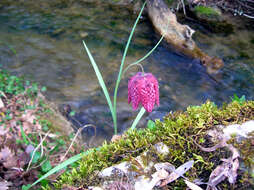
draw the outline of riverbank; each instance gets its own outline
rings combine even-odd
[[[135,173],[136,177],[145,175],[149,180],[155,169],[151,169],[147,173],[147,167],[153,167],[155,163],[170,163],[176,168],[189,161],[194,160],[194,166],[184,175],[191,181],[198,181],[202,180],[203,183],[210,181],[210,175],[214,170],[220,166],[222,158],[226,158],[233,153],[227,147],[223,146],[215,151],[205,151],[199,147],[212,147],[221,141],[213,142],[209,136],[208,131],[223,125],[222,129],[229,125],[236,124],[241,124],[249,120],[254,120],[254,102],[236,98],[233,102],[227,105],[226,104],[219,108],[213,103],[209,101],[200,106],[189,106],[185,112],[178,112],[170,113],[161,121],[157,120],[154,126],[139,130],[127,131],[117,142],[105,143],[99,149],[92,149],[89,154],[84,156],[82,160],[78,162],[77,167],[73,168],[72,172],[68,172],[62,175],[58,180],[53,189],[79,189],[80,187],[86,189],[90,186],[103,186],[103,189],[109,189],[118,183],[123,186],[134,188],[134,184],[131,184],[131,178],[123,174],[119,174],[117,170],[113,175],[106,174],[106,180],[102,176],[101,171],[106,168],[126,161],[130,163],[129,170]],[[234,189],[244,189],[253,188],[253,161],[254,157],[253,146],[253,130],[249,137],[238,144],[236,140],[237,134],[232,135],[232,138],[226,142],[237,148],[240,154],[241,168],[237,168],[237,179],[234,185]],[[186,186],[182,178],[165,186],[167,189],[175,188],[184,189]],[[169,153],[165,155],[161,152],[156,152],[154,146],[159,143],[163,143],[167,148]],[[229,189],[231,185],[224,178],[216,186],[222,189]],[[207,187],[201,183],[200,187]],[[138,162],[137,157],[141,157]],[[216,173],[214,177],[220,174]]]
[[[102,184],[105,180],[98,176],[98,171],[124,161],[132,161],[133,167],[133,172],[138,170],[142,171],[145,166],[135,165],[134,162],[136,157],[141,155],[145,152],[150,151],[149,155],[142,158],[148,164],[151,160],[155,163],[165,162],[169,162],[177,167],[190,160],[194,160],[195,164],[186,175],[190,181],[200,177],[207,182],[210,174],[220,163],[220,159],[230,156],[230,151],[225,147],[213,152],[205,152],[201,150],[197,143],[204,147],[210,147],[217,143],[208,138],[207,131],[215,128],[220,125],[227,126],[231,124],[240,124],[254,119],[254,102],[241,99],[234,98],[233,102],[227,105],[226,104],[219,108],[213,103],[209,101],[200,106],[189,106],[185,112],[180,111],[178,112],[170,113],[164,117],[164,121],[156,120],[155,125],[149,125],[148,128],[130,131],[125,132],[120,139],[115,142],[105,142],[99,149],[90,149],[90,153],[73,165],[62,174],[63,171],[50,177],[46,180],[43,180],[41,184],[46,189],[50,189],[52,182],[56,182],[54,189],[79,189],[79,187],[85,189],[89,186],[97,186]],[[68,148],[74,136],[70,131],[68,124],[49,104],[40,94],[45,88],[39,89],[36,84],[31,84],[23,79],[8,74],[4,71],[0,71],[1,108],[1,118],[0,122],[1,126],[1,145],[0,154],[1,160],[0,164],[1,182],[8,189],[17,189],[23,185],[31,184],[38,178],[69,157],[84,151],[77,143],[69,149]],[[243,141],[239,145],[233,137],[228,142],[239,148],[242,167],[237,172],[237,180],[235,185],[236,189],[241,189],[241,187],[253,187],[253,175],[252,171],[254,154],[253,149],[253,137],[250,133],[249,139]],[[154,152],[153,146],[158,143],[162,143],[167,146],[170,154],[166,155]],[[181,178],[172,184],[168,184],[169,189],[171,186],[182,188],[186,186]],[[226,180],[218,185],[223,189],[227,189],[229,185]],[[140,171],[140,175],[145,173]],[[111,179],[106,179],[110,183]]]
[[[46,87],[39,88],[39,86],[35,83],[31,83],[25,79],[10,75],[7,72],[0,69],[0,186],[7,190],[8,189],[24,189],[28,183],[30,184],[37,180],[40,176],[46,173],[54,167],[71,156],[76,154],[82,151],[80,140],[76,138],[69,150],[68,148],[74,138],[75,132],[71,125],[57,110],[53,103],[48,102],[41,93],[41,92],[46,90]],[[61,171],[58,175],[52,176],[48,179],[42,181],[40,185],[47,184],[61,174]],[[39,189],[39,185],[35,188]]]

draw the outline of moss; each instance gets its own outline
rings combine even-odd
[[[204,6],[197,6],[194,8],[194,12],[196,17],[201,23],[203,25],[209,29],[211,31],[217,33],[222,33],[227,35],[233,33],[234,29],[233,25],[223,18],[219,9],[217,8],[208,7]]]
[[[71,171],[62,175],[55,185],[55,189],[60,189],[64,185],[74,185],[78,187],[86,187],[90,185],[97,185],[99,181],[95,175],[96,171],[103,169],[124,160],[131,160],[145,151],[150,150],[153,145],[161,141],[169,147],[170,154],[167,156],[154,156],[159,161],[164,162],[166,161],[178,166],[189,160],[194,159],[196,164],[194,166],[187,175],[190,179],[201,178],[205,181],[207,181],[211,172],[220,162],[221,157],[227,157],[229,153],[227,150],[222,150],[210,153],[202,152],[195,144],[195,142],[202,143],[203,146],[212,146],[213,144],[206,138],[206,131],[214,127],[214,125],[227,125],[235,123],[242,123],[247,120],[254,119],[254,102],[252,101],[246,102],[241,105],[236,102],[226,105],[219,109],[214,103],[208,101],[208,102],[200,106],[189,106],[185,112],[175,112],[166,116],[163,122],[156,120],[156,130],[147,129],[127,131],[122,139],[117,142],[111,143],[105,142],[99,149],[93,149],[89,155],[87,155],[78,163],[79,167],[75,168]],[[183,188],[185,185],[180,180],[168,185],[171,187]],[[224,189],[228,188],[227,184],[223,183],[220,187]]]
[[[210,17],[216,16],[216,17],[220,16],[220,13],[214,9],[210,7],[202,6],[196,6],[194,9],[194,11],[198,14],[204,15]]]

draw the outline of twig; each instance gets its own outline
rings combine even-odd
[[[244,13],[243,16],[248,17],[246,18],[254,19],[254,16],[251,16]]]
[[[43,154],[43,144],[42,142],[41,149],[41,158]],[[41,141],[42,141],[42,137],[40,133],[39,132],[40,140]]]
[[[44,142],[48,135],[50,131],[49,130],[41,141],[39,145],[38,143],[38,145],[34,150],[30,161],[29,162],[26,172],[29,170],[31,164],[36,151],[38,150],[41,145],[42,147],[42,143]]]
[[[77,137],[80,132],[85,128],[90,127],[94,127],[96,132],[96,126],[95,126],[92,124],[86,124],[88,125],[84,125],[81,129],[80,127],[77,132],[70,145],[68,149],[65,153],[63,157],[61,158],[60,162],[62,162],[68,153],[73,144]]]
[[[186,12],[185,7],[184,0],[181,0],[181,1],[183,8],[184,15],[186,16]]]

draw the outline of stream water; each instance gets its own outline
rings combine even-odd
[[[111,115],[107,107],[106,102],[86,53],[81,42],[84,38],[101,71],[109,90],[112,96],[124,47],[136,16],[129,8],[113,5],[104,1],[61,1],[39,0],[35,3],[31,1],[19,1],[1,0],[0,5],[0,64],[12,73],[26,78],[47,87],[47,97],[59,105],[68,104],[77,112],[76,117],[81,124],[91,123],[97,126],[96,139],[92,144],[99,144],[105,139],[110,139],[113,133]],[[140,122],[140,126],[145,124],[148,119],[162,118],[165,114],[172,110],[183,110],[190,105],[199,105],[209,99],[217,104],[230,101],[232,94],[245,95],[247,99],[254,99],[254,27],[248,29],[238,27],[237,32],[227,35],[215,34],[202,30],[197,31],[194,37],[201,49],[212,56],[217,56],[224,60],[225,66],[216,76],[216,80],[209,76],[204,68],[193,60],[171,51],[161,44],[153,54],[142,63],[146,72],[151,72],[158,78],[160,86],[160,99],[161,105]],[[143,18],[137,28],[127,55],[126,64],[130,64],[143,56],[156,44],[158,37],[147,19]],[[123,131],[130,126],[132,120],[138,112],[131,111],[131,106],[127,104],[127,79],[140,69],[133,66],[125,75],[121,82],[118,97],[119,132]],[[93,129],[84,131],[84,137],[89,139],[93,134]]]

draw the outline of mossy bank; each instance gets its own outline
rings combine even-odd
[[[77,167],[73,168],[71,172],[63,174],[54,185],[54,189],[60,189],[64,187],[74,187],[85,188],[89,186],[100,184],[100,179],[97,175],[99,171],[114,164],[118,163],[124,160],[131,161],[135,157],[148,150],[151,150],[155,143],[162,142],[169,147],[170,154],[165,156],[154,153],[148,158],[160,162],[169,162],[176,166],[178,166],[190,160],[196,161],[193,167],[185,176],[192,180],[199,178],[204,181],[208,181],[209,176],[214,168],[220,164],[220,159],[227,157],[230,153],[227,149],[223,148],[211,153],[201,151],[196,144],[197,143],[205,147],[210,147],[214,145],[208,138],[207,131],[218,125],[240,124],[246,121],[254,119],[254,101],[234,101],[230,104],[226,104],[219,108],[213,103],[209,101],[200,106],[189,106],[185,112],[178,112],[170,113],[165,117],[163,122],[157,120],[154,127],[144,129],[127,131],[119,141],[112,143],[105,142],[101,147],[92,150],[78,162]],[[236,189],[240,189],[253,188],[253,177],[247,172],[239,169],[237,181],[234,187]],[[240,149],[244,161],[247,166],[253,164],[254,149],[252,143],[247,143],[244,149]],[[184,189],[186,186],[181,178],[173,183],[168,184],[168,189]],[[225,181],[218,185],[222,189],[229,189],[230,184]],[[49,187],[45,189],[51,189]]]

